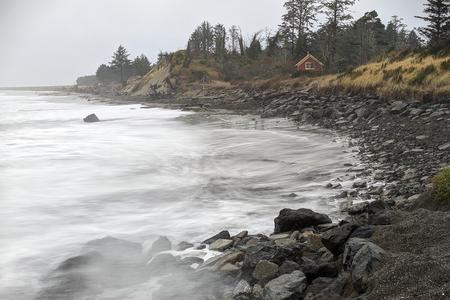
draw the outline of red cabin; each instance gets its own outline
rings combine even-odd
[[[308,53],[308,55],[306,56],[296,64],[296,69],[300,72],[322,72],[324,67],[324,64],[319,60],[312,55]]]

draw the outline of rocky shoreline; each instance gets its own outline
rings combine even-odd
[[[352,138],[352,146],[358,146],[360,156],[369,168],[350,170],[373,179],[355,183],[352,190],[342,190],[331,182],[329,187],[338,189],[339,197],[352,199],[355,194],[369,201],[346,207],[348,218],[334,225],[328,217],[305,209],[283,209],[275,220],[274,235],[250,234],[245,231],[233,236],[224,231],[201,243],[184,242],[174,247],[165,236],[155,241],[149,251],[144,251],[142,245],[111,238],[90,242],[80,256],[66,260],[49,278],[50,288],[43,291],[40,299],[59,299],[48,295],[61,295],[62,291],[72,290],[77,299],[82,295],[93,295],[93,289],[110,284],[96,279],[89,285],[80,274],[86,268],[107,271],[110,265],[116,266],[127,279],[134,279],[133,283],[142,283],[152,278],[159,278],[158,289],[153,295],[153,299],[347,299],[450,299],[450,239],[445,231],[450,224],[450,213],[425,210],[432,176],[440,169],[449,165],[450,151],[450,104],[424,103],[403,101],[387,102],[370,95],[317,95],[304,90],[288,91],[240,91],[203,91],[197,96],[140,101],[147,105],[160,105],[193,110],[229,109],[242,113],[257,113],[265,117],[287,117],[301,124],[311,124],[332,129]],[[76,277],[87,285],[74,289],[67,275]],[[197,255],[202,251],[215,254],[211,256]],[[118,285],[126,284],[114,277]],[[52,287],[59,286],[60,290],[55,291]],[[60,284],[52,285],[55,280]]]

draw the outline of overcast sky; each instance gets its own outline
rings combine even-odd
[[[0,86],[25,86],[67,84],[73,84],[79,75],[94,74],[99,64],[109,61],[112,53],[120,43],[124,45],[134,57],[144,52],[153,62],[160,50],[171,51],[183,48],[195,26],[204,20],[229,26],[234,24],[241,27],[245,36],[268,27],[276,30],[283,12],[281,0],[0,0]],[[385,23],[393,14],[402,17],[411,28],[421,24],[414,16],[422,13],[424,0],[361,0],[352,9],[355,17],[359,17],[366,11],[377,10]]]

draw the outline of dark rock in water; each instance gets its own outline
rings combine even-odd
[[[181,264],[189,265],[196,264],[200,265],[204,263],[204,260],[202,258],[196,257],[186,257],[181,260]]]
[[[275,227],[274,233],[279,233],[300,230],[308,227],[315,226],[323,224],[332,223],[331,219],[326,215],[315,212],[309,209],[300,209],[296,210],[288,209],[284,209],[280,211],[280,212],[278,217],[274,219]]]
[[[323,244],[328,250],[335,255],[338,255],[344,251],[344,247],[345,243],[350,235],[355,230],[357,226],[353,224],[349,223],[342,226],[336,227],[322,234],[321,240]]]
[[[60,264],[58,268],[52,272],[43,281],[43,287],[36,299],[43,300],[53,300],[68,299],[72,300],[83,299],[87,296],[94,296],[102,292],[102,290],[109,287],[120,288],[126,286],[142,283],[148,279],[148,271],[146,268],[146,260],[142,252],[142,247],[140,244],[109,237],[89,242],[83,247],[81,255],[70,258]]]
[[[168,251],[172,249],[172,245],[168,238],[163,236],[160,236],[155,242],[154,241],[150,250],[149,255],[153,256],[154,255],[161,252],[166,251]]]
[[[103,258],[101,254],[97,252],[90,252],[85,254],[73,257],[66,260],[58,266],[57,271],[67,271],[74,270],[88,266],[101,261]]]
[[[203,244],[211,244],[216,241],[220,239],[231,239],[230,233],[227,231],[221,231],[221,232],[212,237],[207,239],[208,240],[203,241]]]
[[[180,242],[177,246],[177,251],[183,251],[187,249],[191,248],[195,245],[194,244],[186,242],[182,241],[184,242]]]
[[[210,245],[209,249],[213,251],[220,251],[222,252],[233,246],[234,241],[230,239],[219,239],[210,244]]]
[[[84,122],[89,123],[99,122],[100,121],[98,117],[94,114],[90,114],[92,115],[89,115],[83,119]]]
[[[302,299],[304,295],[305,290],[307,286],[307,280],[305,275],[300,271],[295,271],[290,274],[286,274],[274,279],[265,285],[264,289],[265,299],[287,300],[294,299]]]
[[[176,269],[177,265],[177,261],[175,257],[173,255],[169,254],[159,254],[152,258],[151,260],[148,264],[148,266],[149,270],[152,275],[161,275],[169,273]]]

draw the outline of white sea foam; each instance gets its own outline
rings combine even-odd
[[[223,229],[236,233],[244,229],[254,233],[270,233],[273,228],[273,219],[280,209],[306,207],[338,217],[338,201],[329,199],[337,192],[324,189],[325,184],[338,177],[344,178],[344,163],[358,163],[350,152],[344,152],[344,141],[332,142],[333,138],[328,132],[310,128],[297,129],[293,123],[281,120],[263,120],[251,116],[219,115],[200,115],[174,110],[154,109],[140,109],[141,105],[110,105],[88,102],[78,96],[40,95],[29,92],[3,92],[0,96],[0,281],[0,299],[32,299],[39,286],[40,280],[60,262],[76,254],[85,242],[109,235],[149,245],[159,235],[167,235],[174,243],[182,241],[199,242]],[[95,112],[102,122],[90,124],[82,123],[82,117]],[[294,192],[298,197],[285,197]],[[210,252],[202,252],[204,256],[211,256]]]

